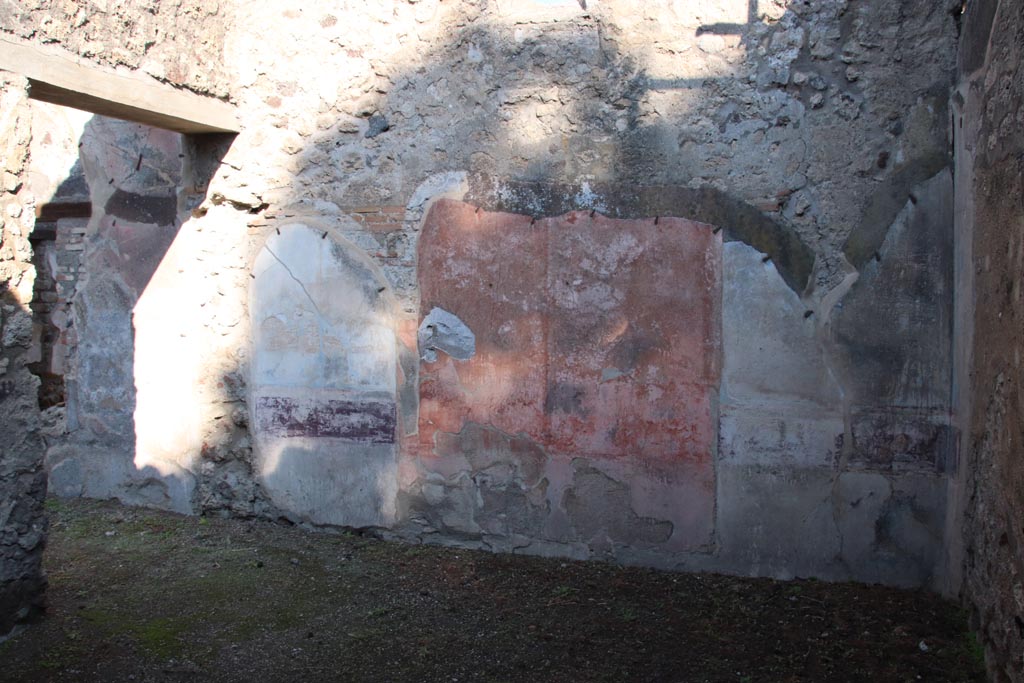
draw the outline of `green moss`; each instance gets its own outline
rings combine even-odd
[[[181,655],[184,648],[180,638],[193,626],[192,620],[184,617],[162,617],[145,620],[133,620],[123,613],[97,608],[91,608],[82,611],[82,616],[109,636],[125,636],[134,641],[144,653],[159,659],[167,659]]]
[[[148,654],[161,659],[167,659],[179,655],[184,647],[179,637],[187,630],[187,626],[181,619],[159,618],[133,626],[132,633],[142,647]]]
[[[985,670],[985,650],[983,645],[973,631],[967,631],[965,637],[964,648],[968,659],[977,670]]]
[[[629,622],[637,621],[640,615],[639,611],[634,606],[622,606],[617,611],[618,616],[622,621]]]

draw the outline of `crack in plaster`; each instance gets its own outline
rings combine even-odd
[[[288,266],[268,245],[263,245],[266,250],[281,266],[296,283],[301,289],[308,299],[316,312],[318,327],[320,333],[318,337],[318,353],[321,357],[325,356],[323,345],[326,334],[325,319],[322,312],[303,282],[297,278]]]

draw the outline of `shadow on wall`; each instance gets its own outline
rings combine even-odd
[[[48,482],[39,457],[43,446],[40,438],[36,393],[38,381],[25,366],[32,339],[32,314],[23,303],[25,293],[10,289],[7,281],[0,284],[0,389],[0,433],[4,434],[0,449],[0,497],[5,503],[1,530],[5,537],[13,540],[0,546],[0,566],[4,567],[0,581],[0,642],[19,623],[37,615],[43,609],[46,580],[41,569],[46,530],[43,503]]]
[[[881,265],[855,272],[842,256],[843,245],[865,225],[894,241],[871,239],[876,264],[906,253],[926,264],[943,238],[927,202],[914,209],[899,174],[946,150],[942,110],[922,103],[932,86],[902,88],[884,56],[841,52],[866,22],[839,0],[811,9],[797,3],[760,22],[755,2],[736,2],[738,20],[705,24],[686,18],[678,52],[646,50],[634,37],[661,30],[662,48],[679,28],[628,25],[652,19],[632,12],[610,23],[585,13],[570,20],[537,20],[511,2],[465,20],[438,50],[375,67],[389,73],[390,91],[372,91],[301,139],[318,107],[281,99],[285,83],[254,105],[259,126],[234,142],[190,140],[184,159],[209,165],[147,176],[156,188],[134,182],[150,156],[167,158],[160,141],[134,137],[97,155],[88,259],[104,265],[87,276],[77,307],[80,358],[70,444],[50,450],[54,485],[73,495],[109,496],[185,511],[219,509],[349,526],[403,525],[413,535],[522,551],[777,575],[803,574],[921,584],[931,580],[941,539],[941,432],[949,400],[918,367],[933,349],[923,344],[907,355],[907,334],[948,344],[943,287],[928,287],[929,269],[911,272],[916,289],[891,285]],[[644,503],[669,498],[672,476],[639,476],[633,460],[580,456],[544,471],[550,455],[526,437],[483,423],[439,430],[435,443],[450,457],[398,459],[398,451],[420,428],[417,329],[424,314],[417,254],[421,223],[434,200],[445,193],[482,208],[537,219],[583,209],[618,219],[682,216],[723,228],[723,312],[721,407],[732,408],[732,421],[709,445],[716,460],[714,533],[698,554],[665,552],[671,524]],[[830,321],[847,291],[895,291],[891,315],[863,306],[835,344]],[[901,395],[904,386],[917,392],[896,412],[920,423],[894,434],[884,420],[857,420],[857,411]],[[905,0],[915,10],[887,41],[948,17],[932,2]],[[851,393],[841,385],[862,369],[858,354],[886,358]],[[288,177],[260,192],[245,181],[274,170],[285,157]],[[544,407],[574,405],[574,393],[545,387]],[[875,336],[851,352],[860,329],[904,330]],[[151,240],[159,246],[139,265],[127,258]],[[164,233],[160,220],[178,183],[173,219]],[[873,211],[874,196],[895,196],[893,210]],[[226,150],[223,183],[205,186]],[[745,346],[737,341],[757,336],[777,343]],[[397,327],[400,348],[379,336]],[[904,233],[923,246],[905,251]],[[941,195],[941,176],[924,196]],[[262,357],[247,358],[251,338]],[[711,57],[689,59],[692,48]]]
[[[716,482],[716,563],[681,555],[657,559],[630,539],[628,518],[641,530],[660,521],[630,506],[647,495],[634,471],[561,473],[532,474],[539,446],[487,426],[445,433],[435,443],[455,439],[434,472],[405,460],[399,472],[399,519],[423,510],[420,532],[499,548],[589,556],[595,537],[619,560],[791,576],[795,573],[921,585],[936,579],[943,534],[944,475],[949,464],[949,263],[944,82],[909,89],[883,58],[839,50],[866,22],[841,2],[823,4],[828,33],[815,36],[800,20],[810,10],[798,4],[761,24],[755,3],[744,2],[744,21],[692,26],[708,48],[730,56],[687,76],[672,75],[670,66],[685,71],[690,63],[680,55],[660,61],[591,16],[568,22],[467,20],[438,51],[386,69],[393,88],[360,98],[352,112],[297,146],[289,186],[253,200],[270,202],[262,230],[314,213],[378,261],[401,306],[397,421],[406,440],[418,430],[416,327],[427,311],[421,307],[417,249],[421,221],[436,196],[455,195],[480,208],[538,218],[588,209],[613,218],[683,216],[722,227],[726,240],[726,301],[722,406],[731,409],[729,431],[718,436],[723,477]],[[566,506],[602,492],[625,502],[621,514],[587,507],[585,515],[603,522],[548,538],[534,506],[564,520]],[[920,12],[897,26],[896,33],[952,23],[943,6],[911,2]],[[578,479],[589,487],[556,501],[530,501],[541,488]],[[482,514],[526,519],[518,537],[490,533]],[[289,459],[299,462],[313,449],[293,431]],[[317,410],[308,410],[305,437],[314,436]],[[754,329],[771,344],[740,344]],[[902,257],[915,262],[911,270],[887,268]],[[854,292],[851,313],[836,305]],[[885,310],[863,305],[884,295]],[[352,215],[324,215],[326,206]],[[793,377],[814,377],[812,389]],[[405,221],[387,218],[397,207]]]
[[[253,264],[248,306],[252,323],[251,395],[252,435],[257,447],[256,468],[274,504],[292,517],[316,524],[356,527],[387,527],[396,521],[395,501],[397,496],[395,302],[381,269],[360,250],[319,219],[307,218],[278,225],[262,246]]]
[[[195,419],[189,421],[190,406],[171,392],[180,369],[173,349],[161,337],[161,298],[171,295],[162,288],[167,281],[168,256],[180,250],[181,227],[204,197],[206,182],[216,165],[208,155],[228,141],[192,140],[176,133],[94,115],[87,123],[78,144],[79,160],[74,169],[82,174],[63,183],[86,183],[92,212],[87,224],[58,220],[58,283],[62,288],[58,306],[67,307],[63,333],[69,359],[65,377],[67,401],[63,433],[51,433],[47,459],[51,489],[56,495],[119,498],[125,502],[191,512],[195,481],[190,469],[200,445],[181,440],[180,435],[196,429]],[[59,239],[65,230],[82,233],[81,238]],[[208,156],[209,164],[196,165],[201,156]]]

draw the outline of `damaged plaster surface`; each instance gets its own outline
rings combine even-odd
[[[252,423],[257,477],[277,507],[312,523],[354,527],[387,526],[394,521],[397,489],[394,314],[386,285],[374,265],[353,246],[324,231],[299,223],[281,226],[268,239],[255,260],[249,310],[253,320]]]
[[[549,219],[481,211],[470,204],[445,199],[433,204],[420,236],[422,310],[442,305],[474,332],[478,351],[471,360],[425,359],[420,372],[420,422],[415,450],[419,470],[408,502],[413,518],[430,533],[448,533],[492,547],[614,558],[670,566],[717,568],[783,577],[806,575],[919,585],[936,582],[941,574],[946,468],[953,452],[946,378],[951,358],[950,288],[934,285],[952,278],[948,249],[928,257],[931,236],[949,228],[946,194],[920,190],[918,201],[896,220],[879,258],[894,267],[852,276],[815,310],[795,294],[767,256],[741,241],[722,244],[717,228],[673,219],[620,220],[580,211]],[[912,357],[898,376],[915,380],[906,405],[882,389],[891,372],[879,371],[873,384],[851,381],[846,360],[866,343],[843,335],[860,299],[878,288],[913,305],[913,317],[894,312],[910,336],[929,334],[928,360]],[[927,298],[899,284],[918,262],[932,265]],[[510,518],[538,523],[541,537],[528,541]],[[875,403],[874,423],[859,410],[858,388]],[[468,456],[473,451],[491,454],[480,464]],[[896,341],[892,363],[906,356]],[[693,379],[662,385],[664,377]],[[495,505],[496,486],[504,502]]]
[[[457,360],[469,360],[475,353],[476,343],[474,334],[465,324],[454,315],[443,309],[434,307],[424,318],[419,327],[417,338],[422,360],[432,363],[438,361],[437,352],[440,351]]]
[[[118,3],[75,8],[44,0],[30,5],[0,1],[3,30],[26,40],[54,43],[85,60],[136,69],[177,86],[230,99],[238,108],[243,131],[235,138],[177,140],[96,119],[80,153],[91,206],[77,295],[66,313],[76,335],[68,357],[67,435],[48,450],[52,487],[63,495],[96,495],[184,511],[283,517],[316,525],[372,527],[419,540],[695,569],[939,586],[943,582],[947,478],[957,476],[958,430],[951,420],[952,314],[948,90],[953,81],[957,3],[920,0],[637,2],[606,0],[542,11],[529,2],[366,1],[329,9],[289,2],[165,2],[147,14]],[[4,321],[4,339],[21,340],[29,324],[15,314]],[[33,379],[18,375],[18,393],[29,396]]]
[[[65,437],[49,447],[47,458],[51,488],[58,494],[118,498],[128,503],[154,505],[184,512],[190,511],[195,478],[177,464],[178,453],[167,453],[163,459],[147,452],[147,438],[161,443],[168,433],[154,434],[136,428],[139,421],[146,422],[165,410],[165,387],[158,388],[159,396],[147,391],[146,364],[134,362],[149,349],[146,338],[159,332],[145,324],[139,331],[137,313],[144,315],[145,306],[139,304],[177,232],[178,193],[183,185],[181,135],[115,120],[94,117],[86,123],[78,145],[79,165],[69,170],[72,176],[77,172],[88,189],[91,214],[81,244],[82,272],[78,274],[75,290],[67,294],[69,361],[65,377],[66,394]]]
[[[471,426],[510,436],[542,453],[542,478],[533,484],[506,482],[525,503],[524,492],[539,496],[550,515],[537,530],[542,540],[604,547],[607,554],[622,546],[661,544],[673,550],[694,549],[710,543],[713,507],[713,412],[717,367],[721,240],[709,226],[677,219],[617,220],[584,211],[533,221],[529,216],[484,212],[469,204],[445,199],[434,204],[420,235],[419,270],[423,311],[450,310],[476,335],[476,354],[471,358],[426,357],[420,371],[420,420],[417,441],[408,445],[426,471],[467,450],[458,441]],[[475,507],[465,510],[460,532],[481,534],[477,517],[488,513]],[[447,487],[467,486],[474,478],[472,470],[447,475]],[[648,507],[659,508],[659,520],[636,514],[632,499],[645,499]],[[587,463],[591,461],[610,461],[616,478]],[[432,526],[444,526],[444,517],[425,513]],[[629,530],[660,529],[631,540]],[[608,508],[595,515],[595,506]]]

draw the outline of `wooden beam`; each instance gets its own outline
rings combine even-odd
[[[30,83],[29,96],[34,99],[185,133],[238,133],[239,127],[233,106],[223,101],[172,87],[139,72],[112,69],[93,64],[62,49],[19,41],[7,35],[0,35],[0,68],[26,77]]]
[[[36,218],[37,222],[54,222],[61,219],[68,218],[90,218],[92,214],[92,206],[91,202],[59,202],[39,203],[36,208]]]

